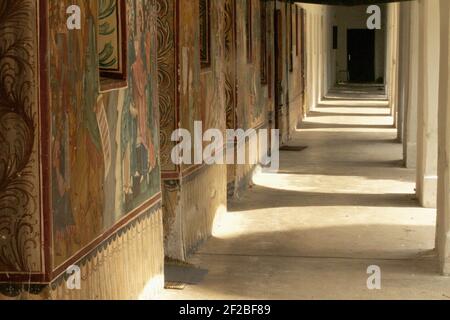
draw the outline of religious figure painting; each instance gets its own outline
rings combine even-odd
[[[158,149],[157,105],[153,96],[156,89],[157,75],[152,66],[156,59],[156,36],[147,19],[152,19],[152,0],[127,0],[127,36],[130,40],[128,46],[128,88],[99,93],[99,71],[106,61],[114,62],[114,58],[103,60],[101,46],[104,40],[99,37],[98,28],[103,29],[101,12],[113,14],[112,4],[122,2],[109,0],[99,1],[98,6],[91,0],[81,0],[80,4],[85,15],[84,24],[80,32],[70,33],[64,28],[53,28],[51,34],[51,48],[50,83],[55,94],[51,96],[52,112],[52,141],[51,145],[53,230],[55,250],[54,265],[58,266],[65,262],[132,212],[138,210],[160,191],[160,179]],[[65,16],[62,10],[65,1],[51,1],[50,19],[55,26],[63,25]]]

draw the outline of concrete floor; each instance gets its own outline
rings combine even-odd
[[[213,237],[188,261],[209,270],[209,273],[201,284],[187,287],[181,291],[165,290],[160,299],[424,299],[450,299],[450,279],[439,275],[434,252],[434,245],[436,214],[435,210],[420,208],[414,194],[414,171],[401,168],[402,148],[395,140],[396,132],[392,127],[393,120],[385,101],[342,101],[331,99],[322,103],[303,123],[301,129],[297,131],[290,145],[309,146],[306,150],[299,152],[282,152],[281,157],[281,169],[279,174],[257,174],[254,179],[254,187],[229,205],[229,213],[217,220]],[[372,265],[380,266],[382,274],[382,290],[368,290],[366,283],[368,277],[367,268]]]

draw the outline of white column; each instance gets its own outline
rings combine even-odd
[[[399,90],[398,86],[399,66],[399,50],[400,46],[399,33],[399,22],[400,24],[399,15],[400,3],[391,3],[392,9],[392,31],[391,56],[390,58],[392,62],[391,74],[390,91],[391,106],[392,114],[394,117],[394,125],[397,126],[398,114],[399,109],[398,106],[398,98]]]
[[[404,2],[400,4],[400,11],[399,50],[399,59],[398,63],[399,67],[398,86],[397,84],[398,91],[397,96],[398,104],[397,102],[398,110],[398,138],[399,142],[403,142],[405,137],[405,118],[408,100],[408,90],[409,68],[409,63],[410,41],[409,35],[410,29],[410,2]]]
[[[385,86],[388,99],[391,99],[391,88],[392,78],[391,80],[392,72],[392,40],[393,34],[392,19],[393,15],[392,4],[388,4],[387,7],[386,39],[385,56],[386,65],[385,74]],[[391,111],[392,109],[392,103],[391,105]]]
[[[439,89],[439,150],[438,173],[438,215],[436,241],[436,245],[438,250],[441,270],[445,275],[450,275],[450,169],[450,93],[450,84],[449,77],[450,73],[449,42],[449,34],[450,30],[449,26],[450,6],[448,0],[440,0],[441,26],[440,39],[441,45],[441,49]]]
[[[319,17],[319,22],[318,20],[319,26],[319,60],[319,85],[320,83],[318,98],[318,100],[319,104],[325,94],[323,94],[324,90],[325,71],[327,64],[325,63],[324,44],[325,35],[324,26],[324,20],[323,11],[322,11]]]
[[[407,35],[409,38],[409,64],[407,90],[408,95],[407,100],[407,105],[405,109],[404,148],[404,154],[405,164],[407,168],[416,168],[417,164],[417,128],[418,122],[417,118],[418,108],[418,104],[419,66],[419,1],[413,1],[404,3],[409,7],[410,20],[409,18],[409,34]]]
[[[307,89],[308,111],[312,110],[314,106],[314,67],[313,69],[314,63],[314,38],[315,34],[314,27],[314,18],[313,14],[307,11],[307,30],[306,28],[307,44],[306,48],[307,54],[307,84],[306,82]]]
[[[421,26],[420,30],[419,81],[419,99],[418,132],[417,189],[417,194],[421,204],[425,207],[436,207],[437,183],[437,141],[438,109],[439,77],[439,62],[440,53],[439,40],[440,23],[439,0],[420,0],[420,22]]]
[[[320,32],[319,25],[320,16],[316,13],[314,17],[314,27],[315,31],[314,42],[314,83],[314,108],[318,106],[317,105],[319,101],[320,83],[320,48]]]

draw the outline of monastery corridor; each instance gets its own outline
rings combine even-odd
[[[143,0],[0,0],[0,300],[158,300],[175,300],[184,305],[180,310],[163,306],[164,315],[193,316],[181,300],[233,300],[450,299],[450,0]],[[248,306],[246,312],[252,318],[260,305]],[[241,312],[230,310],[230,319]]]
[[[192,256],[189,262],[210,272],[201,284],[186,287],[183,291],[166,290],[160,298],[167,299],[399,299],[450,299],[450,279],[438,275],[434,255],[436,210],[421,208],[415,196],[415,172],[401,166],[402,148],[397,140],[388,102],[378,95],[376,88],[353,87],[333,90],[305,120],[289,145],[308,147],[300,152],[286,151],[281,153],[279,174],[255,174],[253,187],[236,200],[230,201],[229,210],[216,224],[213,237]],[[382,273],[382,290],[367,290],[367,268],[372,265],[380,266]]]

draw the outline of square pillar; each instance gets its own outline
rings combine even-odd
[[[417,164],[417,138],[418,122],[417,118],[418,114],[418,93],[419,61],[419,3],[416,1],[401,4],[405,7],[404,11],[409,11],[409,27],[406,31],[405,37],[409,37],[409,50],[407,51],[409,63],[407,72],[408,74],[406,86],[407,86],[407,94],[405,110],[404,139],[403,138],[404,150],[404,158],[406,168],[416,168]]]
[[[422,206],[429,208],[436,208],[437,184],[437,132],[438,110],[439,70],[438,64],[440,53],[439,49],[440,47],[438,33],[439,35],[439,0],[428,0],[426,1],[420,1],[420,42],[419,65],[419,103],[418,126],[418,151],[417,174],[417,195]]]
[[[450,164],[450,100],[449,94],[450,90],[449,73],[450,75],[449,42],[449,16],[450,6],[447,0],[440,0],[441,27],[440,33],[441,49],[440,69],[439,100],[439,135],[438,194],[438,217],[437,222],[436,245],[439,257],[441,272],[446,275],[450,275],[450,203],[449,199],[450,191],[450,172],[449,168]]]

